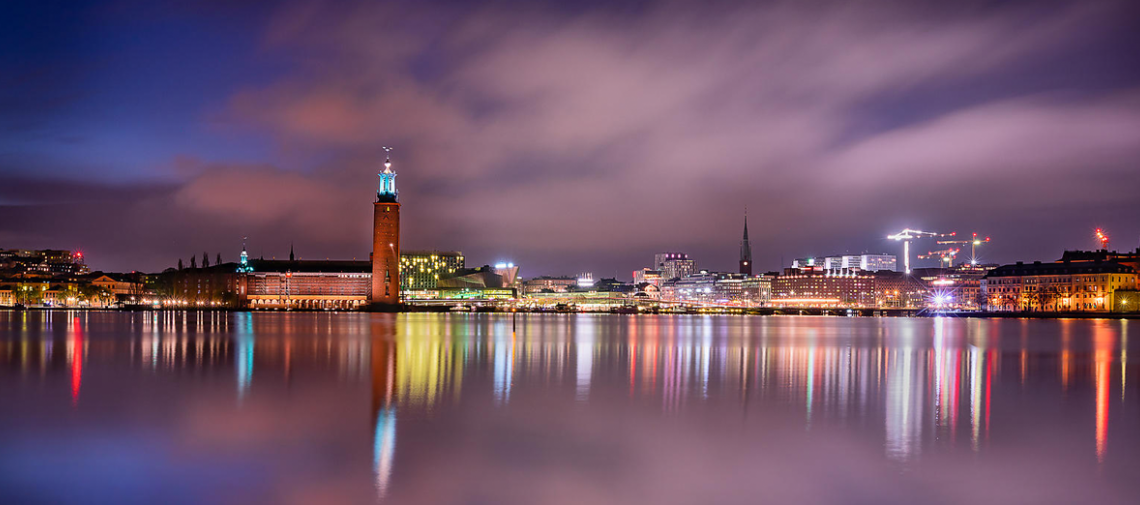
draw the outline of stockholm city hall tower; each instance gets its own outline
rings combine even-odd
[[[373,249],[371,258],[372,274],[371,304],[375,307],[394,307],[399,304],[400,274],[399,266],[400,250],[399,242],[400,220],[400,207],[395,180],[397,175],[391,168],[390,154],[384,162],[384,171],[379,174],[379,187],[374,205]],[[384,148],[390,152],[390,148]]]

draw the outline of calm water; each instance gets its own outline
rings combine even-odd
[[[419,314],[0,312],[0,503],[566,503],[1135,503],[1140,490],[1139,324],[1135,322],[802,317]]]

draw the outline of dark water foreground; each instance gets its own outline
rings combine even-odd
[[[1140,380],[1137,370],[1140,324],[1130,321],[897,318],[449,314],[131,313],[0,311],[0,503],[545,503],[1136,503],[1140,498]]]

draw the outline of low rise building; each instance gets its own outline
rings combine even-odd
[[[1041,312],[1109,312],[1120,304],[1116,297],[1117,291],[1127,292],[1137,289],[1137,273],[1132,267],[1115,262],[1095,261],[1063,261],[1052,263],[1035,262],[1030,264],[1020,262],[999,267],[986,274],[981,283],[988,310],[993,311]]]
[[[661,287],[661,300],[670,301],[720,305],[749,305],[757,303],[760,296],[759,291],[763,283],[755,281],[756,277],[735,273],[722,273],[702,271],[693,275],[667,282]]]
[[[578,281],[576,277],[568,276],[542,276],[524,281],[524,294],[539,293],[562,293],[569,292],[577,286]]]
[[[771,300],[772,294],[772,282],[773,276],[765,275],[757,275],[753,276],[747,276],[742,283],[742,288],[744,293],[743,297],[746,302],[758,305],[765,305]]]
[[[837,274],[827,271],[801,270],[797,268],[789,268],[772,280],[772,294],[769,304],[774,306],[789,307],[876,307],[875,274],[856,272]]]
[[[371,287],[371,263],[367,261],[300,261],[252,260],[248,264],[253,268],[251,272],[241,274],[236,293],[238,301],[241,306],[253,309],[285,309],[340,310],[360,308],[368,303]]]

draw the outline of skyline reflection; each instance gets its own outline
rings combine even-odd
[[[1086,440],[1086,454],[1100,466],[1136,453],[1113,451],[1120,434],[1134,442],[1134,433],[1118,431],[1135,424],[1128,394],[1127,321],[1040,321],[984,319],[861,319],[797,317],[544,315],[247,313],[187,312],[116,313],[112,312],[0,312],[0,381],[12,387],[42,391],[38,402],[53,403],[58,375],[71,385],[57,395],[79,413],[113,389],[146,382],[193,378],[226,384],[235,409],[258,408],[267,397],[307,386],[371,391],[369,441],[373,487],[380,499],[399,489],[403,457],[414,459],[418,441],[403,434],[474,409],[509,412],[540,402],[570,403],[593,409],[637,408],[662,417],[688,418],[715,411],[737,412],[745,424],[785,415],[805,430],[844,430],[879,440],[882,456],[901,465],[916,464],[928,454],[962,449],[981,454],[1019,430],[1027,394],[1044,398],[1076,419],[1063,428]],[[64,354],[52,353],[62,343]]]

